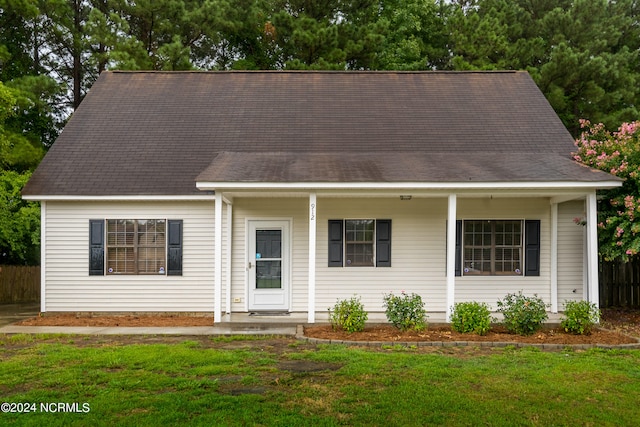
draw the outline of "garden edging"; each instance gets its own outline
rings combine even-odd
[[[298,325],[296,329],[296,338],[310,343],[319,344],[336,344],[375,347],[381,347],[387,345],[396,345],[404,347],[494,347],[498,348],[511,347],[520,348],[531,347],[546,350],[561,350],[569,348],[576,350],[586,350],[594,348],[607,349],[640,349],[640,339],[633,337],[629,337],[637,341],[634,343],[613,345],[599,344],[568,344],[546,343],[501,342],[481,341],[358,341],[354,340],[330,339],[307,337],[304,332],[304,325]]]

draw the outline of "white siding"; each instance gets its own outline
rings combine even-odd
[[[194,202],[48,202],[46,212],[46,311],[126,311],[213,312],[214,303],[214,201]],[[383,294],[404,292],[421,294],[429,312],[444,312],[446,308],[446,234],[447,198],[418,198],[402,201],[398,198],[327,198],[319,195],[317,201],[316,312],[324,313],[340,299],[360,296],[368,311],[383,312]],[[142,218],[184,219],[183,276],[88,276],[89,219]],[[286,219],[291,222],[291,250],[291,311],[306,312],[308,307],[308,199],[304,197],[272,198],[244,198],[236,196],[233,207],[231,286],[232,312],[247,311],[247,278],[246,228],[248,220]],[[535,293],[550,303],[550,204],[548,198],[458,198],[458,219],[541,219],[541,275],[537,277],[466,276],[456,278],[455,301],[482,301],[495,309],[497,301],[509,293],[521,290],[528,295]],[[327,267],[327,220],[350,218],[392,219],[392,267]],[[558,299],[561,310],[564,300],[582,297],[583,228],[573,224],[573,218],[583,214],[583,201],[559,204]],[[226,265],[227,253],[223,253],[222,308],[226,309]],[[226,249],[226,209],[223,209],[223,249]]]
[[[583,266],[584,262],[585,234],[586,230],[584,226],[577,225],[574,221],[575,217],[585,218],[585,206],[584,201],[574,201],[563,203],[558,205],[558,310],[563,312],[565,300],[583,300]]]
[[[528,219],[541,221],[541,229],[540,276],[533,277],[517,276],[474,276],[458,277],[456,281],[455,302],[468,301],[486,302],[494,311],[497,307],[495,303],[509,293],[516,293],[520,291],[529,296],[536,294],[543,299],[546,303],[550,303],[550,203],[548,198],[534,198],[512,199],[500,198],[464,199],[458,198],[458,219]]]
[[[444,311],[446,294],[445,260],[447,199],[442,198],[414,199],[402,201],[398,198],[376,199],[324,199],[319,197],[317,205],[318,218],[316,304],[316,311],[325,312],[336,303],[336,299],[344,299],[358,295],[369,312],[383,312],[383,295],[392,292],[397,294],[404,290],[408,293],[416,292],[422,296],[427,311]],[[328,267],[328,219],[392,219],[392,225],[392,267]]]
[[[56,202],[48,202],[46,214],[46,311],[130,311],[213,312],[213,243],[214,239],[213,202]],[[113,219],[180,219],[184,220],[183,237],[183,276],[178,276],[88,276],[89,219]]]

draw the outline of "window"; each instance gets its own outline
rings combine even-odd
[[[165,274],[166,260],[166,235],[165,220],[110,220],[106,220],[107,232],[106,246],[107,252],[106,260],[108,274]]]
[[[522,275],[523,243],[523,221],[519,220],[464,220],[463,254],[463,270],[465,275]]]
[[[89,276],[102,276],[106,273],[110,275],[147,274],[178,276],[182,276],[183,240],[183,220],[115,220],[93,219],[89,221]]]
[[[328,263],[330,267],[364,267],[368,266],[391,267],[391,220],[359,219],[347,219],[345,220],[329,220],[328,232],[329,236],[329,246]]]
[[[361,220],[345,220],[345,266],[374,266],[374,239],[375,221],[371,219],[365,219]]]

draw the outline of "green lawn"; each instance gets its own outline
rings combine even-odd
[[[37,410],[29,413],[0,413],[0,425],[68,426],[157,425],[250,426],[342,425],[401,426],[427,425],[470,426],[480,425],[501,426],[606,426],[637,425],[640,418],[640,351],[601,350],[546,352],[535,349],[451,347],[416,348],[396,346],[366,349],[334,345],[316,345],[285,338],[133,337],[0,335],[0,402],[10,402],[9,409]]]

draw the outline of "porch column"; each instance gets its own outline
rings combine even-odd
[[[214,224],[214,253],[214,323],[221,322],[221,316],[222,280],[222,202],[222,193],[216,189],[215,193]]]
[[[551,203],[551,246],[550,250],[551,254],[550,289],[550,293],[551,313],[558,313],[558,285],[557,281],[558,277],[558,203]]]
[[[587,195],[586,201],[587,253],[586,255],[587,263],[586,267],[587,271],[587,300],[599,307],[598,263],[598,250],[597,227],[597,209],[596,194],[594,190],[593,192]]]
[[[232,260],[232,228],[233,224],[232,219],[233,208],[232,204],[229,200],[225,200],[227,207],[227,240],[226,251],[227,255],[226,264],[226,269],[227,273],[226,280],[226,314],[231,314],[231,290],[232,270],[231,266]]]
[[[316,270],[316,241],[317,219],[317,201],[316,192],[309,193],[309,230],[308,267],[308,323],[315,323],[315,304]]]
[[[456,235],[457,203],[457,194],[450,194],[448,197],[448,209],[447,232],[446,259],[446,321],[450,323],[452,307],[454,303],[455,295],[455,270],[456,248]]]

